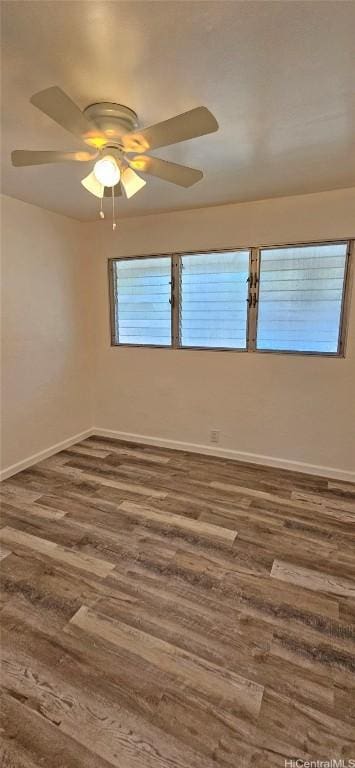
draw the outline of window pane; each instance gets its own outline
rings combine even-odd
[[[214,348],[246,348],[247,306],[249,262],[249,251],[183,255],[181,261],[181,345]]]
[[[257,333],[257,349],[336,353],[338,349],[339,332],[346,261],[347,243],[339,243],[268,249],[261,249],[259,299]]]
[[[131,344],[167,346],[171,345],[171,257],[166,257],[119,260],[114,263],[114,272],[116,303],[116,336],[118,343]]]

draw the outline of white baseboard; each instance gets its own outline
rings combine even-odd
[[[90,429],[75,435],[65,440],[53,445],[46,449],[30,456],[23,460],[6,468],[0,472],[0,482],[39,462],[92,435],[94,430]]]
[[[231,449],[214,446],[178,441],[165,438],[98,428],[89,429],[73,436],[6,468],[0,472],[0,481],[4,480],[29,467],[91,436],[95,435],[160,447],[225,458],[233,460],[278,468],[350,482],[355,482],[355,472],[329,467],[245,452],[241,452]]]
[[[269,456],[237,451],[236,450],[201,444],[190,443],[157,437],[98,428],[93,428],[90,434],[111,438],[178,450],[231,459],[236,461],[245,462],[298,472],[326,477],[330,479],[335,479],[350,482],[355,482],[355,472],[335,468],[278,458]]]

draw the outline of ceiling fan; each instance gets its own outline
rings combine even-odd
[[[137,114],[127,106],[106,102],[92,104],[82,111],[61,88],[54,86],[34,94],[30,99],[31,103],[68,131],[83,141],[92,150],[67,152],[16,150],[12,152],[12,164],[17,167],[60,162],[94,162],[92,171],[80,182],[90,193],[101,199],[101,213],[102,217],[102,197],[109,195],[121,195],[123,190],[127,199],[137,193],[147,183],[136,171],[145,174],[155,176],[183,187],[190,187],[203,177],[202,171],[147,155],[146,152],[204,135],[218,130],[218,122],[206,107],[198,107],[177,116],[143,129],[138,128]]]

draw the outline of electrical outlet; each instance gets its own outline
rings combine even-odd
[[[219,443],[220,439],[220,431],[215,429],[210,431],[210,443]]]

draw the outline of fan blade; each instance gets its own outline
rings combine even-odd
[[[155,157],[143,156],[138,155],[130,161],[131,166],[137,170],[158,177],[167,181],[183,187],[190,187],[204,177],[202,171],[185,166],[166,161]]]
[[[103,198],[104,194],[105,187],[99,182],[97,180],[93,172],[91,172],[88,176],[81,180],[81,184],[92,194],[99,198]]]
[[[96,159],[97,153],[93,153],[82,151],[71,152],[51,151],[40,151],[16,150],[11,153],[12,165],[18,167],[61,162],[85,162]]]
[[[100,148],[107,144],[107,139],[103,133],[86,117],[75,103],[58,86],[54,86],[34,94],[30,99],[31,103],[68,131],[82,139],[86,143],[93,147]]]
[[[205,107],[199,107],[162,122],[138,131],[127,134],[123,137],[123,145],[126,152],[145,152],[159,147],[166,146],[204,135],[218,130],[218,124],[216,120],[209,110]]]
[[[121,183],[124,189],[127,198],[130,198],[146,185],[146,181],[144,180],[130,168],[126,168],[121,175]]]
[[[115,197],[122,196],[122,190],[121,185],[119,182],[114,188],[114,195]],[[105,187],[104,190],[104,197],[112,197],[112,187]]]

